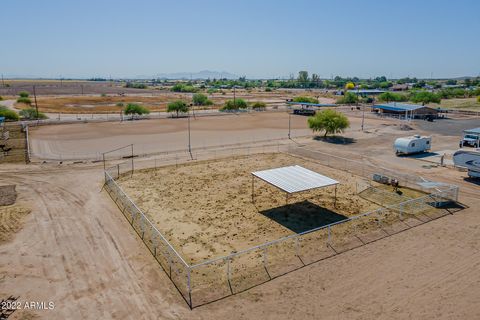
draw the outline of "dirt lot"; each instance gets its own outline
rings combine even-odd
[[[195,163],[179,166],[170,166],[136,172],[134,176],[126,175],[119,180],[121,186],[132,199],[152,220],[182,254],[192,264],[252,247],[291,234],[305,231],[344,219],[350,216],[376,209],[378,206],[355,195],[356,184],[361,178],[301,158],[283,154],[267,154]],[[285,194],[260,180],[255,181],[255,205],[251,201],[251,172],[290,165],[300,165],[340,181],[337,192],[337,203],[334,197],[335,187],[292,195],[286,204]]]
[[[0,296],[18,295],[20,301],[53,301],[56,309],[30,311],[41,319],[245,319],[385,319],[480,319],[480,245],[479,184],[465,178],[465,173],[448,168],[424,168],[419,160],[395,157],[391,149],[393,139],[404,132],[394,130],[388,121],[368,122],[371,127],[368,134],[352,130],[344,134],[355,142],[342,144],[306,139],[300,141],[310,147],[355,159],[361,158],[374,164],[460,186],[460,200],[469,208],[311,265],[246,291],[191,311],[108,195],[102,191],[102,168],[89,166],[27,165],[4,165],[0,168],[3,182],[17,185],[19,200],[31,207],[31,213],[24,218],[24,227],[9,241],[0,245]],[[94,143],[94,137],[113,129],[108,127],[96,128],[76,126],[45,127],[48,144],[53,147],[58,143]],[[458,137],[434,136],[435,147],[447,148],[458,143]],[[11,319],[21,319],[27,311],[15,311]],[[145,128],[139,125],[137,134],[141,132]],[[120,139],[121,132],[111,136]],[[133,128],[129,135],[135,136]]]
[[[438,104],[433,104],[429,105],[435,108],[442,107],[440,108],[454,109],[472,111],[480,111],[480,103],[478,102],[476,97],[472,97],[474,98],[462,98],[446,99],[442,99],[440,105]]]
[[[33,157],[39,159],[65,160],[72,159],[100,159],[100,153],[130,144],[135,144],[135,152],[141,154],[186,150],[188,143],[188,121],[184,118],[178,119],[167,119],[115,122],[97,123],[85,123],[35,127],[30,128],[30,146]],[[248,114],[199,117],[191,120],[191,144],[193,149],[216,146],[243,143],[252,143],[260,141],[273,141],[277,139],[285,139],[288,135],[289,118],[287,112],[261,112]],[[395,133],[411,135],[411,132],[404,132],[400,130],[400,124],[390,119],[365,119],[366,133],[359,133],[362,121],[360,117],[350,117],[351,127],[346,131],[347,135],[351,134],[354,138],[345,141],[339,140],[334,143],[347,147],[352,143],[359,143],[373,136]],[[312,135],[307,126],[307,117],[301,116],[291,116],[291,137],[295,138]]]

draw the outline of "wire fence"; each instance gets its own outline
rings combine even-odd
[[[169,165],[183,162],[188,159],[188,155],[183,159],[165,157],[135,162],[125,161],[105,169],[105,188],[129,222],[176,287],[179,292],[191,308],[237,293],[309,264],[346,251],[448,214],[448,210],[436,210],[458,200],[458,186],[441,184],[429,193],[416,199],[400,198],[376,210],[350,217],[343,220],[303,232],[290,235],[224,256],[194,264],[188,264],[166,238],[115,181],[120,177],[134,174],[134,169]],[[223,154],[217,154],[213,157],[221,157],[259,153],[288,151],[295,155],[308,153],[311,159],[337,169],[348,171],[361,176],[367,176],[380,171],[398,179],[404,185],[426,181],[422,178],[406,175],[396,175],[391,171],[367,164],[299,147],[284,147],[277,146],[223,150]],[[212,153],[197,154],[196,160],[211,159]],[[357,192],[363,192],[368,189],[368,185],[359,186]]]

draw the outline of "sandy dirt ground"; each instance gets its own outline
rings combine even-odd
[[[356,184],[361,178],[341,171],[326,167],[305,159],[284,154],[257,155],[194,163],[178,166],[168,166],[156,169],[139,170],[132,178],[128,173],[119,180],[119,185],[148,216],[159,229],[187,260],[191,264],[222,256],[289,235],[302,232],[345,219],[350,216],[377,209],[379,206],[356,195]],[[255,203],[252,203],[252,190],[251,172],[291,165],[299,165],[337,180],[341,183],[337,188],[337,201],[335,202],[335,187],[291,195],[286,205],[285,194],[260,180],[255,180]]]
[[[15,294],[22,301],[54,301],[54,310],[16,311],[11,319],[20,319],[23,315],[32,313],[42,319],[259,319],[480,319],[480,211],[480,185],[464,178],[467,174],[448,168],[423,166],[424,162],[415,159],[395,157],[390,149],[394,137],[406,134],[381,124],[367,133],[349,131],[344,135],[356,140],[352,144],[335,144],[309,139],[301,140],[307,145],[320,150],[354,158],[362,158],[380,166],[386,166],[405,173],[414,173],[436,180],[457,184],[461,187],[460,200],[468,208],[458,212],[308,266],[241,293],[190,311],[174,287],[107,194],[101,191],[102,171],[100,167],[88,166],[29,165],[5,165],[0,168],[3,182],[17,185],[18,199],[31,207],[31,213],[24,218],[24,227],[8,242],[0,245],[0,294],[4,297]],[[458,142],[458,136],[434,136],[436,146],[445,150]],[[79,135],[91,135],[89,129]],[[78,140],[71,132],[70,141]],[[61,131],[52,135],[62,137]]]
[[[29,134],[32,158],[58,160],[81,159],[101,159],[100,153],[134,143],[136,154],[168,152],[188,149],[188,122],[186,118],[168,119],[97,123],[84,123],[31,127]],[[193,149],[242,143],[252,143],[260,141],[271,141],[277,139],[285,139],[288,135],[289,117],[286,112],[267,112],[247,114],[200,117],[191,120],[191,144]],[[400,135],[410,134],[400,130],[400,124],[396,121],[388,119],[365,119],[366,134],[355,134],[355,139],[369,138],[373,135],[380,135],[386,132],[396,132]],[[292,115],[290,120],[291,138],[311,136],[311,131],[307,125],[307,117]],[[351,133],[361,130],[361,113],[350,117],[351,127],[346,131]]]

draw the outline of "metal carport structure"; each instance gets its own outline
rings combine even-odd
[[[288,198],[290,194],[331,186],[335,186],[335,204],[336,200],[337,186],[340,182],[295,164],[294,166],[290,166],[271,169],[260,171],[252,172],[252,202],[254,203],[255,199],[254,188],[254,183],[255,177],[258,178],[279,189],[286,193],[286,202],[288,205]]]

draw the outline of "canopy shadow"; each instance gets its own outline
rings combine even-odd
[[[322,207],[307,200],[304,201],[290,204],[261,211],[260,213],[296,233],[299,233],[347,219],[348,217],[337,213],[326,208]]]

